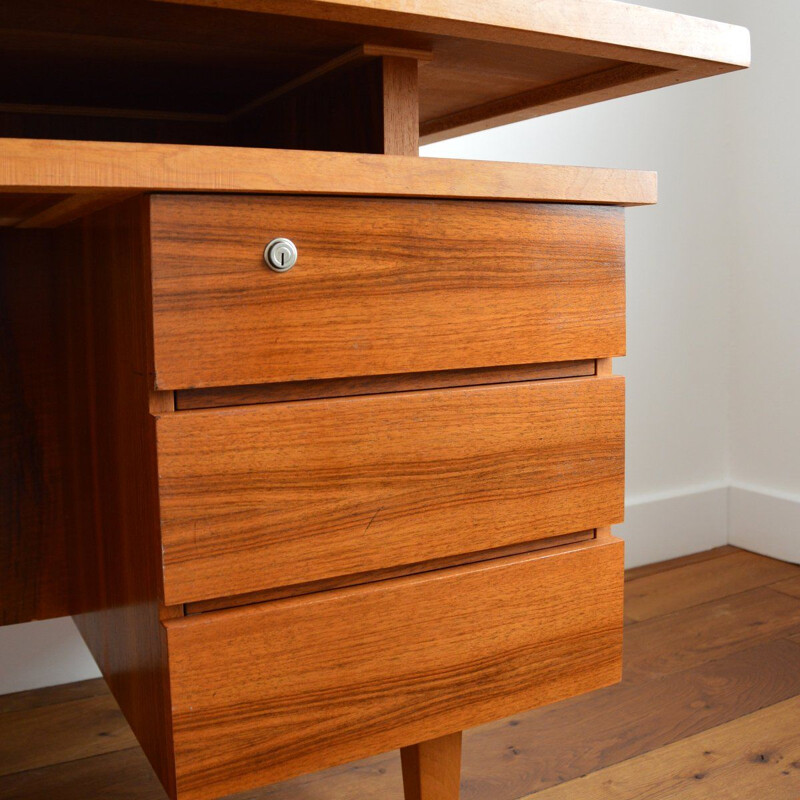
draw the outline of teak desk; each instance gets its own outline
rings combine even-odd
[[[0,44],[9,62],[0,91],[2,503],[0,609],[3,624],[72,614],[170,798],[209,799],[400,747],[407,800],[452,800],[458,796],[461,729],[616,682],[621,667],[622,545],[609,531],[623,517],[624,389],[609,360],[625,353],[624,206],[656,202],[653,173],[417,158],[420,143],[747,66],[750,37],[740,28],[605,0],[128,0],[15,0],[0,9]]]

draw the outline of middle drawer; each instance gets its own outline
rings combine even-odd
[[[618,523],[623,519],[624,441],[624,379],[613,376],[531,382],[172,413],[156,419],[165,603],[186,603],[365,572],[513,545]]]

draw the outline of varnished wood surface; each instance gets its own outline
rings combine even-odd
[[[39,769],[52,764],[92,757],[96,755],[136,746],[137,742],[111,694],[103,692],[91,696],[52,706],[47,704],[34,708],[24,708],[16,711],[10,710],[0,714],[0,776],[15,772]],[[82,717],[91,721],[79,736],[74,729],[76,717]],[[37,742],[37,747],[31,747],[31,742]]]
[[[744,800],[765,796],[772,798],[795,798],[800,787],[800,733],[796,722],[800,711],[800,698],[795,697],[744,718],[718,727],[709,733],[688,738],[621,764],[601,770],[589,776],[538,794],[539,800],[595,800],[604,793],[613,793],[613,797],[632,796],[634,792],[646,791],[652,796],[677,800],[704,800],[710,797],[740,798]],[[673,789],[676,775],[689,775],[692,782],[686,780],[678,790]],[[761,765],[761,769],[753,769],[753,763]]]
[[[6,57],[6,77],[0,95],[0,134],[47,138],[234,144],[243,131],[229,124],[232,115],[266,93],[274,92],[362,45],[428,50],[434,56],[420,71],[420,123],[428,140],[741,68],[750,62],[749,35],[743,28],[605,0],[538,0],[535,9],[513,0],[495,2],[434,0],[412,8],[400,0],[178,0],[166,3],[123,3],[112,16],[102,0],[54,3],[43,0],[5,0],[0,17],[0,49]],[[351,98],[342,98],[342,110]]]
[[[546,0],[537,4],[536,12],[511,0],[503,0],[487,5],[477,0],[430,0],[423,11],[409,7],[405,0],[161,0],[162,2],[221,8],[235,8],[312,18],[381,26],[457,36],[462,33],[479,40],[483,37],[508,44],[555,44],[554,38],[564,39],[556,49],[586,53],[613,52],[616,57],[623,56],[623,49],[665,54],[663,59],[652,61],[662,65],[678,65],[683,58],[717,61],[734,65],[746,65],[748,55],[746,30],[739,27],[646,7],[609,0]]]
[[[352,396],[433,389],[508,383],[523,381],[589,376],[596,374],[595,361],[587,360],[476,369],[448,370],[426,373],[409,373],[393,375],[379,375],[317,381],[306,381],[175,391],[176,409],[182,410]]]
[[[588,541],[598,537],[598,530],[594,529],[496,548],[463,554],[384,569],[341,576],[312,582],[279,587],[250,593],[216,598],[212,600],[187,603],[182,606],[185,615],[202,613],[303,595],[412,575],[500,558],[531,553],[548,548]]]
[[[547,0],[536,3],[535,13],[526,4],[509,1],[487,3],[476,0],[430,2],[412,9],[400,0],[281,0],[165,0],[187,6],[252,11],[264,14],[301,16],[320,25],[334,23],[381,27],[386,36],[416,34],[432,48],[434,58],[421,73],[422,134],[427,142],[551,112],[738,69],[750,63],[749,33],[743,28],[607,0]]]
[[[0,138],[0,192],[16,194],[15,205],[24,202],[27,192],[64,194],[124,190],[434,197],[625,205],[643,205],[656,203],[656,174],[651,172],[394,156],[303,151],[278,151],[248,148]]]
[[[709,586],[705,602],[627,626],[626,658],[638,659],[641,649],[693,648],[693,630],[699,620],[721,620],[736,638],[732,649],[725,654],[712,646],[698,662],[660,676],[613,687],[486,725],[465,733],[462,800],[515,800],[563,783],[565,793],[583,775],[616,765],[627,772],[629,784],[618,788],[617,800],[642,800],[654,774],[658,774],[658,797],[680,800],[708,787],[706,795],[743,800],[764,796],[776,800],[797,800],[800,781],[789,745],[800,709],[780,704],[800,695],[800,599],[783,593],[787,580],[769,585],[777,605],[748,613],[748,601],[761,591],[749,588],[734,607],[719,574],[726,574],[726,556],[735,550],[718,552],[630,571],[628,575],[644,594],[652,576],[674,570],[675,587],[684,582],[683,564],[708,563],[693,579],[700,587]],[[165,796],[132,736],[114,738],[115,751],[89,756],[103,734],[124,729],[121,715],[111,719],[103,706],[87,706],[79,701],[106,693],[101,680],[0,697],[0,731],[12,729],[25,740],[18,745],[42,766],[21,771],[22,766],[0,762],[8,774],[0,778],[0,797],[4,800],[84,800],[99,797],[109,800],[164,800]],[[403,796],[400,760],[394,752],[239,795],[236,800],[352,800],[401,800]],[[48,706],[64,735],[43,740],[37,724],[27,724],[24,713]],[[712,769],[702,768],[705,751],[720,752],[715,730],[730,724],[738,735],[726,745],[724,762],[715,761]],[[684,750],[678,759],[660,759],[665,747],[699,736],[703,751]],[[631,639],[629,635],[638,628],[654,629],[654,637]],[[661,594],[669,598],[673,586],[659,579]],[[770,719],[760,715],[760,709],[779,708]],[[655,754],[646,765],[635,760],[647,752]],[[790,724],[790,737],[783,733],[784,720]],[[679,640],[669,630],[683,633]],[[73,761],[75,751],[85,756]]]
[[[170,660],[178,797],[200,800],[441,736],[523,708],[536,706],[616,682],[621,666],[622,544],[612,538],[418,576],[165,622]],[[358,620],[358,636],[351,635],[353,621]]]
[[[774,588],[779,591],[783,592],[792,596],[800,598],[800,575],[795,575],[795,576],[779,583],[775,584]]]
[[[152,764],[168,787],[172,780],[166,644],[158,601],[161,580],[158,523],[154,423],[149,412],[148,354],[151,349],[147,281],[147,204],[137,198],[96,214],[64,230],[59,252],[70,282],[65,300],[73,319],[69,329],[69,382],[64,388],[64,398],[72,413],[72,461],[65,477],[71,500],[69,514],[74,527],[70,532],[71,609],[77,625]]]
[[[624,444],[624,381],[620,376],[536,382],[167,414],[157,421],[165,602],[171,605],[397,566],[572,533],[619,522],[623,514]]]
[[[738,552],[738,548],[730,545],[724,545],[709,550],[660,562],[649,564],[626,570],[625,580],[630,581],[646,577],[675,568],[703,562]]]
[[[638,621],[665,615],[678,610],[701,604],[706,600],[719,596],[722,587],[731,595],[764,585],[775,583],[777,589],[781,584],[777,583],[785,578],[800,577],[800,567],[743,551],[729,555],[725,561],[725,569],[715,576],[721,585],[714,585],[714,575],[709,575],[706,563],[688,564],[681,569],[679,578],[666,572],[659,578],[654,576],[645,584],[633,582],[628,588],[626,612],[630,619]]]
[[[401,759],[405,800],[459,800],[460,792],[462,733],[457,732],[448,735],[402,748]]]
[[[40,194],[5,192],[0,191],[0,227],[14,227],[28,219],[34,218],[48,209],[58,205],[66,199],[69,199],[70,195],[40,193]]]
[[[0,231],[0,624],[12,624],[67,615],[68,606],[66,529],[62,477],[61,434],[63,414],[64,352],[63,348],[65,308],[61,302],[63,284],[52,236],[47,232]]]
[[[173,389],[499,366],[623,355],[625,351],[624,220],[619,208],[544,204],[338,198],[158,195],[151,197],[155,369],[158,389]],[[293,239],[299,251],[297,264],[287,273],[274,273],[263,264],[264,245],[278,235]]]
[[[417,52],[387,48],[388,55],[381,54],[379,48],[359,47],[283,87],[255,100],[233,114],[229,122],[234,133],[231,144],[322,151],[419,155],[419,104]],[[430,54],[422,52],[423,58],[428,59]]]

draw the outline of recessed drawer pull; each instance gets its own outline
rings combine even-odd
[[[286,272],[294,266],[297,260],[298,252],[294,243],[288,238],[281,237],[273,239],[265,248],[264,253],[264,260],[271,270],[278,272]]]

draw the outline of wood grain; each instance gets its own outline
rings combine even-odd
[[[656,173],[619,170],[362,154],[279,151],[256,148],[218,147],[118,142],[6,139],[0,139],[0,192],[93,192],[104,190],[172,191],[430,197],[626,205],[648,205],[656,202]]]
[[[168,414],[157,421],[165,603],[184,603],[385,568],[515,544],[619,522],[623,515],[624,440],[624,379],[611,377],[510,384],[500,387],[482,387]]]
[[[674,70],[644,64],[615,64],[610,67],[542,86],[536,86],[511,95],[492,98],[480,104],[425,119],[420,128],[420,142],[427,144],[484,130],[499,125],[505,125],[649,90],[660,88],[679,81]]]
[[[165,785],[170,788],[173,777],[165,633],[160,624],[160,544],[158,536],[157,481],[154,422],[149,412],[151,378],[148,373],[150,342],[147,246],[147,205],[139,197],[100,212],[65,230],[64,237],[72,237],[70,268],[73,284],[65,300],[73,316],[69,343],[71,380],[64,395],[74,418],[73,465],[69,472],[72,505],[69,512],[75,524],[70,551],[75,621],[141,745]],[[62,258],[68,258],[65,240]]]
[[[590,376],[595,374],[594,362],[588,360],[459,370],[446,370],[427,373],[409,373],[393,375],[362,376],[350,378],[265,384],[175,391],[176,409],[183,410],[353,396],[434,389],[509,383],[524,381]]]
[[[0,717],[0,775],[43,767],[51,764],[62,763],[135,746],[136,740],[111,695],[104,693],[96,696],[55,705],[46,705],[31,709],[3,713]]]
[[[786,641],[776,640],[683,671],[634,686],[618,685],[477,729],[465,740],[464,796],[489,800],[515,800],[532,792],[561,784],[570,785],[582,776],[666,746],[798,695],[800,647]]]
[[[463,789],[464,800],[514,800],[535,790],[539,791],[628,760],[704,731],[713,736],[715,727],[800,694],[800,635],[790,641],[780,638],[786,633],[778,627],[766,641],[637,685],[619,685],[482,726],[465,733]],[[164,800],[164,795],[139,747],[0,777],[0,798],[19,800],[85,800],[86,796],[120,800]],[[398,800],[403,796],[400,763],[396,751],[244,793],[241,800],[297,800],[301,798],[359,798],[363,800]],[[27,747],[45,761],[54,761],[60,749],[85,739],[84,731],[98,729],[102,706],[80,713],[80,700],[106,693],[101,680],[0,697],[0,712],[61,705],[54,713],[64,726],[64,741],[54,739],[52,758],[44,754],[46,740],[33,731]],[[697,625],[695,609],[673,611],[665,617],[674,630]],[[765,762],[749,758],[748,741],[743,741],[739,751],[749,769],[760,770]],[[682,779],[678,773],[662,791],[675,791]],[[648,567],[652,573],[672,568],[674,561]],[[703,606],[712,618],[718,613],[715,602]],[[716,796],[727,796],[728,784],[723,784]],[[696,563],[703,554],[686,557]],[[629,641],[628,658],[636,654]],[[721,558],[718,569],[724,573],[725,561]],[[705,554],[720,559],[715,550]],[[715,578],[702,574],[699,581]],[[641,645],[652,648],[651,639]]]
[[[800,598],[800,577],[796,577],[798,576],[779,582],[770,587],[775,590],[789,595],[795,597]]]
[[[518,105],[529,116],[738,69],[750,62],[749,36],[743,28],[602,0],[538,0],[535,15],[525,4],[510,0],[489,4],[476,0],[455,3],[438,0],[411,8],[397,0],[345,2],[333,0],[189,0],[183,3],[137,3],[109,17],[101,0],[53,4],[44,0],[6,1],[0,31],[0,47],[16,67],[6,77],[5,103],[0,108],[0,134],[40,138],[234,144],[248,131],[227,125],[231,113],[320,69],[357,47],[430,49],[435,57],[419,72],[422,125],[440,128],[447,119],[453,127],[438,135],[453,135],[470,129],[452,120],[472,117],[480,129],[509,120],[508,109]],[[352,106],[352,98],[340,92],[327,101],[343,111]],[[647,69],[656,76],[650,82],[641,79]]]
[[[737,548],[729,545],[724,545],[716,548],[661,562],[644,565],[626,570],[625,577],[626,582],[668,571],[668,570],[725,556],[741,551]]]
[[[417,200],[240,197],[158,195],[151,198],[156,387],[172,389],[482,367],[582,359],[625,354],[624,219],[620,208]],[[263,247],[274,236],[289,236],[299,248],[298,263],[288,273],[276,274],[264,267]],[[476,257],[491,242],[488,260]]]
[[[8,712],[31,710],[42,706],[58,704],[79,700],[106,694],[108,689],[101,677],[78,682],[34,689],[10,694],[0,695],[0,714]]]
[[[460,791],[462,735],[460,731],[439,738],[404,747],[401,751],[401,757],[405,800],[458,800]]]
[[[95,194],[87,193],[70,195],[30,215],[27,215],[16,224],[18,228],[55,228],[124,200],[131,196],[132,192],[99,192]]]
[[[622,603],[622,545],[617,540],[576,545],[543,554],[511,558],[373,585],[165,622],[169,642],[179,797],[201,800],[440,736],[523,708],[536,706],[614,682],[619,677]],[[353,620],[358,620],[359,636],[352,636]]]
[[[660,748],[798,695],[800,687],[800,647],[784,640],[777,639],[692,668],[634,686],[618,685],[508,718],[465,732],[463,758],[462,795],[465,800],[513,800],[561,784],[568,786],[581,776]],[[299,797],[340,798],[358,797],[364,800],[400,799],[397,757],[392,753],[271,786],[257,797],[270,800],[295,800]],[[670,617],[675,628],[683,626],[681,611]]]
[[[445,0],[430,0],[423,8],[411,8],[402,0],[161,0],[163,2],[220,8],[234,8],[407,30],[496,41],[505,44],[523,44],[536,47],[545,46],[564,51],[630,57],[636,52],[646,64],[648,55],[665,54],[673,58],[652,59],[652,63],[678,67],[684,58],[714,61],[737,66],[749,64],[749,37],[743,28],[656,9],[606,0],[546,0],[537,4],[536,15],[526,5],[504,0],[488,5],[478,0],[460,0],[456,3]]]
[[[381,58],[382,76],[382,152],[386,154],[417,156],[419,151],[419,62],[415,59],[398,56],[389,56]]]
[[[187,603],[182,606],[186,615],[226,609],[325,591],[423,573],[517,555],[529,554],[536,551],[599,538],[596,529],[503,547],[485,550],[385,569],[335,577],[323,580],[285,586],[244,594],[216,598],[212,600]]]
[[[382,57],[395,57],[404,59],[429,61],[432,57],[430,51],[424,50],[412,50],[401,48],[384,47],[362,44],[326,62],[259,97],[255,98],[229,115],[229,119],[236,119],[246,115],[258,108],[271,102],[281,96],[295,91],[304,85],[315,82],[329,73],[337,71],[353,63],[362,62],[371,58]]]
[[[708,798],[724,797],[730,800],[750,800],[761,795],[776,800],[796,800],[800,786],[800,732],[796,723],[800,712],[800,698],[796,697],[720,726],[709,732],[697,735],[566,784],[528,796],[523,800],[594,800],[602,796],[633,800],[648,796],[665,800],[704,800]]]
[[[62,478],[64,471],[61,443],[63,413],[62,388],[66,375],[63,368],[64,309],[61,303],[62,278],[52,237],[44,232],[1,231],[0,236],[0,626],[63,616],[69,613],[66,532]]]
[[[800,626],[800,600],[762,587],[709,603],[693,607],[681,612],[681,626],[673,625],[670,616],[657,618],[627,626],[626,633],[625,682],[634,683],[665,675],[713,660],[797,630]]]
[[[629,582],[626,589],[626,617],[633,620],[644,620],[769,584],[791,576],[800,576],[800,567],[775,560],[744,551],[740,551],[723,557],[725,562],[715,559],[687,565]]]
[[[322,68],[313,72],[308,79],[301,78],[249,104],[244,111],[237,111],[232,122],[234,142],[238,145],[304,150],[411,155],[418,155],[419,130],[417,61],[410,57],[369,55],[364,47],[355,49],[356,57],[335,59],[330,69]]]
[[[89,798],[102,798],[112,800],[165,800],[166,796],[143,752],[138,747],[48,767],[21,772],[0,778],[0,799],[9,800],[85,800]]]
[[[418,35],[433,50],[434,58],[421,72],[422,135],[425,143],[547,113],[734,70],[750,64],[749,34],[745,29],[653,9],[601,0],[540,0],[533,15],[525,4],[507,1],[489,4],[477,0],[455,3],[431,2],[413,10],[398,0],[280,0],[165,0],[187,6],[259,12],[277,20],[281,14],[302,16],[318,25],[353,24],[382,28],[389,42],[401,32]]]
[[[0,190],[0,227],[14,227],[28,218],[36,215],[52,206],[61,202],[70,195],[39,193],[41,194],[19,193],[8,192]]]

